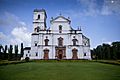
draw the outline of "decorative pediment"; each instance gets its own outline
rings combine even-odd
[[[55,18],[50,21],[51,22],[72,22],[70,20],[62,16],[59,16]]]

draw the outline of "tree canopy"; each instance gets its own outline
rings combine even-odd
[[[91,49],[92,58],[95,59],[106,59],[110,60],[111,59],[116,59],[114,60],[119,59],[120,59],[120,42],[112,42],[112,44],[107,44],[103,43],[102,45],[98,45],[97,47],[92,50]]]

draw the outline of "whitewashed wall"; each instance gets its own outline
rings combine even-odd
[[[44,55],[44,49],[49,49],[49,59],[55,59],[55,46],[58,46],[58,38],[61,37],[63,38],[63,46],[66,46],[66,59],[71,59],[72,57],[72,49],[76,48],[78,50],[78,54],[77,54],[79,59],[91,59],[90,48],[88,38],[84,36],[80,30],[76,30],[76,35],[74,29],[72,32],[69,30],[72,30],[70,22],[71,21],[60,16],[58,16],[58,17],[54,19],[49,23],[51,23],[50,30],[49,28],[50,32],[48,34],[46,30],[45,30],[37,32],[33,32],[31,36],[31,49],[29,54],[32,54],[29,56],[27,56],[31,58],[29,59],[43,59]],[[36,28],[38,26],[42,26],[41,28],[45,27],[45,22],[46,24],[45,20],[46,20],[45,12],[34,12],[33,19],[33,23],[33,27]],[[72,46],[73,44],[73,40],[72,42],[74,35],[76,40],[77,38],[78,42],[76,44],[79,46]],[[49,38],[48,46],[45,46],[45,42],[46,36],[48,40]],[[23,58],[24,60],[28,51],[26,50],[25,49]],[[59,28],[60,24],[62,27],[62,33],[59,33]],[[38,15],[41,15],[39,20],[37,20]],[[83,44],[88,41],[88,44],[86,45]],[[35,43],[37,43],[37,46],[35,46]],[[36,53],[38,53],[38,56],[36,56]],[[86,56],[84,56],[84,53],[86,53]],[[36,23],[34,23],[34,22],[38,22]]]

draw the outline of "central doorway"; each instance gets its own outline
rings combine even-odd
[[[56,45],[56,51],[55,55],[56,59],[66,59],[66,47],[57,47]]]
[[[61,59],[63,58],[63,52],[64,51],[60,50],[58,52],[58,58]]]

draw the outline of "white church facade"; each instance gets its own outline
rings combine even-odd
[[[43,9],[35,9],[33,13],[33,26],[34,30],[31,35],[31,47],[25,47],[24,50],[24,54],[22,58],[22,59],[26,59],[24,58],[29,57],[31,59],[89,59],[89,60],[91,59],[90,46],[90,40],[85,36],[83,34],[80,28],[76,30],[71,27],[71,21],[69,17],[67,18],[63,17],[65,16],[60,15],[55,18],[52,17],[50,21],[50,28],[47,28],[46,23],[47,15],[45,10]]]

